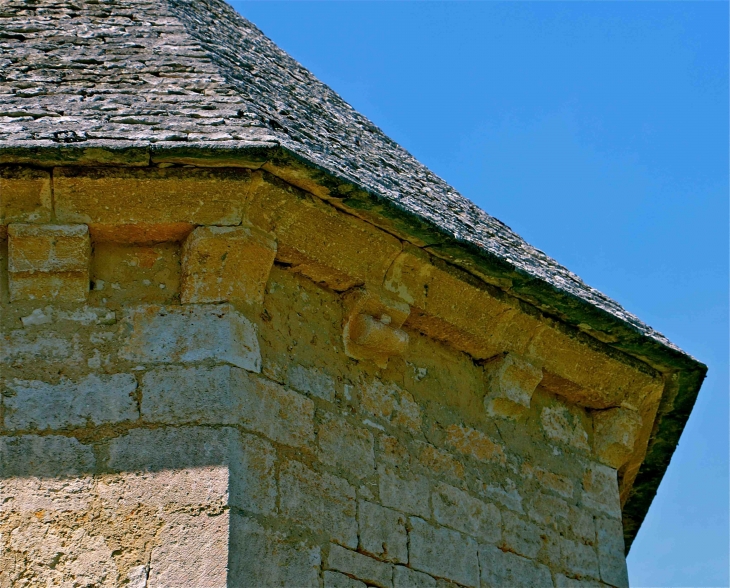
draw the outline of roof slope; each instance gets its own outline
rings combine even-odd
[[[434,250],[463,264],[481,266],[506,277],[505,289],[665,372],[677,374],[676,392],[664,411],[666,433],[656,430],[663,443],[652,445],[640,478],[649,472],[643,488],[638,478],[634,488],[645,493],[635,517],[639,523],[665,470],[707,369],[609,298],[582,282],[577,276],[527,243],[502,223],[485,213],[422,165],[221,0],[0,0],[0,162],[33,161],[42,150],[59,152],[94,146],[110,150],[140,147],[148,153],[183,146],[189,149],[267,150],[291,156],[367,194],[380,208],[421,224],[433,237]]]

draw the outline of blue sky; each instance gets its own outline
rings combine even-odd
[[[710,371],[663,483],[630,553],[629,568],[632,586],[728,586],[728,2],[397,2],[233,2],[234,6],[278,44],[450,184],[540,248],[710,366]]]

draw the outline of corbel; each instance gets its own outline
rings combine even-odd
[[[519,355],[511,353],[507,353],[487,361],[484,366],[487,392],[484,399],[484,405],[488,415],[498,417],[516,419],[529,410],[532,396],[543,377],[542,369]]]
[[[401,328],[410,313],[410,307],[406,303],[361,289],[357,289],[348,293],[344,298],[345,314],[343,329],[343,339],[345,354],[354,359],[372,361],[381,368],[387,367],[388,358],[405,353],[409,340],[408,334]]]

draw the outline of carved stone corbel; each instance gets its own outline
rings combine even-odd
[[[410,312],[410,307],[405,303],[381,296],[359,288],[345,296],[346,317],[344,322],[343,339],[345,354],[354,359],[372,361],[381,368],[387,367],[388,359],[393,356],[401,355],[406,351],[409,340],[408,334],[401,329]]]
[[[516,419],[529,409],[532,396],[536,388],[543,378],[543,373],[541,368],[529,362],[516,354],[509,353],[488,361],[484,366],[487,391],[484,401],[486,411],[491,416]]]
[[[637,437],[642,424],[642,419],[638,412],[627,408],[620,407],[593,412],[594,432],[594,452],[599,461],[616,469],[624,465],[633,452]]]

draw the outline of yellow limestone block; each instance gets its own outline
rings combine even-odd
[[[407,333],[400,328],[408,317],[409,309],[407,304],[397,301],[387,299],[360,289],[347,295],[345,302],[346,307],[349,311],[343,330],[344,354],[355,359],[372,361],[381,368],[387,367],[389,357],[403,354],[407,348],[409,339]]]
[[[190,234],[183,245],[181,295],[181,303],[206,303],[228,301],[258,304],[263,302],[264,292],[277,250],[276,242],[270,234],[254,227],[238,226],[240,227],[199,227]]]
[[[250,171],[245,169],[152,168],[123,170],[104,168],[93,169],[57,168],[54,172],[55,211],[59,221],[87,223],[96,241],[139,242],[159,242],[184,238],[194,225],[238,225],[241,221],[243,208],[250,188]]]
[[[9,167],[11,168],[0,168],[0,237],[4,237],[6,233],[6,225],[10,223],[38,223],[49,222],[51,218],[51,198],[50,173],[34,169]]]
[[[10,297],[12,301],[21,300],[53,300],[82,302],[87,299],[89,290],[89,269],[91,248],[88,227],[84,225],[50,225],[10,224],[8,230],[8,262]]]

